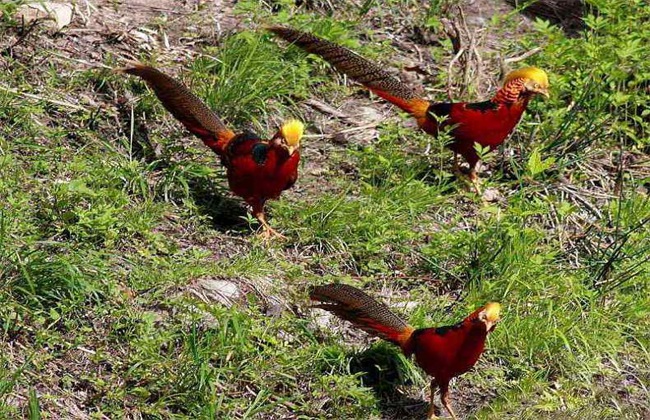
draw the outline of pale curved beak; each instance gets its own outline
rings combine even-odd
[[[498,323],[501,321],[501,318],[498,318],[492,321],[486,320],[485,323],[486,325],[486,329],[488,333],[493,331]]]
[[[493,331],[496,326],[496,322],[485,321],[486,330],[488,333]]]
[[[292,156],[296,149],[295,147],[291,146],[287,146],[287,149],[290,156]]]
[[[548,88],[541,88],[536,91],[536,93],[537,93],[544,96],[547,100],[548,99],[550,98],[550,94]]]

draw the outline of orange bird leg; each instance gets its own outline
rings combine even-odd
[[[477,168],[478,162],[477,162],[470,166],[470,169],[468,177],[474,188],[476,193],[480,196],[482,193],[480,185],[480,180],[477,173]]]
[[[477,167],[479,163],[478,161],[472,162],[470,161],[469,170],[469,174],[464,174],[460,167],[458,160],[458,153],[454,151],[453,173],[458,179],[462,179],[469,180],[473,187],[475,192],[479,195],[482,195],[480,184],[480,179],[477,173]]]
[[[261,236],[264,240],[268,240],[274,237],[280,239],[286,239],[286,237],[278,232],[270,226],[266,220],[263,204],[257,204],[253,206],[253,216],[259,221],[262,226],[262,231]]]
[[[437,406],[436,408],[434,401],[435,395],[435,391],[438,385],[436,380],[432,378],[430,386],[430,404],[429,409],[427,415],[427,420],[432,420],[437,418],[436,411]]]
[[[454,412],[451,406],[451,401],[449,387],[449,381],[440,384],[441,397],[441,401],[443,405],[449,413],[454,420],[457,420],[457,417]]]

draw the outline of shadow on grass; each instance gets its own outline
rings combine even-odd
[[[197,173],[185,173],[189,195],[194,201],[201,215],[211,217],[213,229],[223,233],[232,232],[244,236],[255,232],[251,229],[247,220],[248,212],[247,206],[241,199],[228,196],[226,179],[218,178],[207,178]],[[170,167],[169,151],[165,151],[161,145],[152,141],[146,123],[138,117],[139,113],[132,115],[131,110],[127,105],[128,101],[123,97],[116,103],[123,132],[131,135],[134,139],[130,144],[130,151],[134,158],[149,163],[155,163],[157,170]],[[218,157],[214,154],[214,160],[219,161]],[[205,152],[213,154],[210,150]]]
[[[371,387],[380,403],[380,409],[385,419],[419,419],[426,418],[429,404],[427,400],[408,395],[398,388],[414,385],[412,377],[415,367],[401,354],[398,348],[387,343],[382,343],[359,353],[351,354],[350,369],[351,373],[359,374],[364,386]]]
[[[422,180],[426,185],[437,187],[440,195],[445,196],[458,194],[458,190],[474,191],[469,178],[470,169],[466,161],[459,157],[459,173],[454,172],[452,164],[446,165],[442,169],[436,165],[427,165],[424,170],[417,172],[416,178]],[[511,164],[502,153],[494,151],[493,161],[487,162],[481,162],[478,171],[479,181],[487,182],[488,181],[498,184],[510,181],[515,181],[520,178]]]
[[[200,213],[210,217],[212,221],[212,227],[220,232],[233,231],[244,235],[252,232],[246,219],[248,214],[248,211],[245,204],[241,199],[229,197],[224,195],[224,188],[218,185],[219,180],[207,180],[203,178],[190,179],[188,183],[191,198],[193,199]]]

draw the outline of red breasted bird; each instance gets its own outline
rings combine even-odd
[[[184,85],[180,82],[152,67],[138,63],[130,63],[127,67],[116,69],[117,72],[132,74],[142,78],[151,88],[166,109],[192,133],[198,137],[219,156],[226,169],[229,186],[233,193],[243,198],[252,208],[252,213],[259,221],[263,228],[263,235],[268,238],[272,235],[283,237],[268,225],[265,215],[264,207],[267,200],[278,198],[283,191],[293,186],[298,176],[298,166],[300,158],[299,147],[304,128],[302,123],[296,120],[291,120],[284,123],[270,140],[264,140],[255,134],[247,131],[236,134],[224,125],[217,115]]]
[[[490,100],[474,103],[461,102],[449,103],[434,103],[420,97],[408,86],[398,80],[380,67],[348,49],[326,40],[307,33],[284,27],[275,26],[267,28],[281,38],[311,53],[318,55],[338,70],[364,86],[371,91],[412,115],[422,130],[436,137],[441,130],[448,129],[453,141],[448,146],[454,153],[454,172],[459,173],[457,154],[463,155],[469,165],[469,177],[478,192],[480,191],[476,169],[479,157],[475,147],[475,143],[491,150],[502,144],[516,126],[532,97],[539,94],[549,97],[549,84],[547,74],[541,69],[534,67],[525,67],[508,73],[502,86]]]
[[[417,364],[428,374],[432,376],[430,406],[428,413],[428,419],[436,418],[433,399],[436,386],[440,389],[442,403],[452,417],[456,419],[451,403],[449,384],[451,379],[466,372],[473,367],[484,350],[486,337],[495,327],[500,318],[501,304],[492,302],[476,310],[459,323],[451,326],[415,329],[396,315],[385,305],[375,300],[359,289],[345,284],[329,284],[315,287],[310,292],[311,299],[320,302],[313,307],[326,310],[351,323],[356,327],[385,340],[399,346],[406,356],[414,355]]]

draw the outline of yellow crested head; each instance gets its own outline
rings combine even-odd
[[[539,68],[530,66],[532,67],[525,67],[512,71],[505,76],[504,85],[513,80],[519,79],[523,79],[526,90],[533,93],[541,94],[547,97],[549,96],[549,82],[547,73]]]
[[[532,81],[544,86],[548,87],[549,84],[548,79],[546,72],[539,68],[535,67],[524,67],[517,70],[512,71],[507,74],[505,79],[505,83],[515,79],[523,79]]]
[[[302,138],[304,131],[304,126],[302,122],[297,120],[290,120],[285,122],[280,129],[280,133],[283,139],[284,138],[286,142],[288,147],[293,150],[297,149],[299,147],[301,138]]]
[[[484,315],[484,319],[492,323],[496,322],[500,319],[501,305],[496,302],[490,302],[483,307]]]

